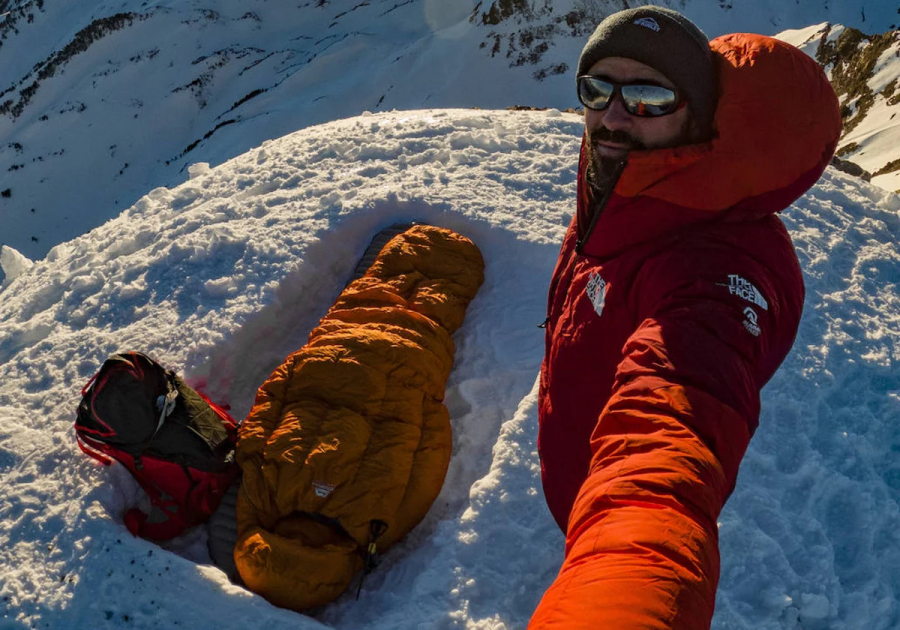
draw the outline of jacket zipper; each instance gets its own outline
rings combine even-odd
[[[611,197],[617,183],[627,163],[625,159],[617,163],[617,165],[609,184],[606,189],[600,201],[595,207],[589,224],[582,238],[576,240],[575,249],[576,254],[581,255],[584,242],[587,241],[596,225],[603,210],[608,203]],[[585,185],[591,186],[586,180]]]
[[[610,199],[617,183],[627,163],[627,160],[623,160],[617,163],[613,176],[610,180],[610,184],[605,191],[600,201],[597,205],[594,211],[587,229],[583,237],[576,240],[575,247],[575,255],[581,255],[583,243],[588,239],[599,219],[600,215]],[[555,292],[559,279],[557,278],[551,285],[549,291],[548,304],[548,310],[545,320],[536,327],[547,330],[551,320],[551,314],[552,306],[549,302]],[[586,180],[585,185],[590,185]],[[581,167],[579,162],[579,170]]]

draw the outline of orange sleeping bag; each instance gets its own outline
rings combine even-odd
[[[442,402],[454,355],[453,332],[461,326],[467,306],[483,283],[483,259],[474,243],[450,230],[416,225],[388,242],[364,276],[350,283],[310,335],[307,345],[289,356],[259,389],[254,406],[239,430],[237,458],[244,475],[236,506],[238,534],[234,555],[239,574],[247,586],[276,605],[299,610],[325,604],[341,594],[371,558],[369,551],[384,551],[408,533],[424,517],[440,491],[450,459],[452,443],[448,411]]]

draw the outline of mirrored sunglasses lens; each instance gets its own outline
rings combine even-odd
[[[588,77],[583,77],[578,81],[579,97],[582,104],[589,108],[597,110],[605,109],[608,105],[614,89],[613,85],[605,81],[599,79]]]
[[[627,110],[634,115],[643,116],[658,116],[671,113],[678,104],[677,96],[674,91],[661,86],[647,85],[631,85],[622,87],[622,97]]]

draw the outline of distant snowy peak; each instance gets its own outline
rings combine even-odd
[[[55,245],[87,232],[119,214],[151,190],[183,182],[193,161],[218,165],[267,141],[309,126],[371,112],[439,108],[505,109],[516,105],[564,109],[577,106],[572,73],[587,36],[607,14],[644,3],[638,0],[300,0],[290,3],[261,0],[81,0],[0,0],[0,242],[37,261]],[[734,31],[773,33],[814,24],[844,24],[870,33],[896,28],[897,9],[879,0],[657,0],[658,4],[683,12],[711,37]],[[900,157],[900,140],[887,128],[892,112],[882,105],[891,76],[873,91],[875,100],[845,140],[846,158],[875,173]],[[888,174],[874,180],[892,190],[900,187]],[[850,112],[865,102],[859,95],[845,98]]]
[[[566,73],[575,62],[580,46],[601,20],[614,12],[649,4],[670,8],[686,15],[701,27],[711,38],[728,32],[752,32],[772,34],[793,26],[826,22],[846,24],[869,30],[893,29],[899,19],[896,10],[881,0],[743,0],[481,0],[469,20],[485,29],[485,35],[480,47],[490,52],[491,56],[505,58],[512,67],[525,66],[534,67],[533,77],[539,81],[553,75]]]
[[[88,50],[92,44],[111,33],[131,26],[134,21],[149,18],[151,14],[118,13],[96,19],[75,34],[73,38],[65,45],[34,65],[32,69],[15,83],[0,92],[0,115],[7,115],[14,119],[21,115],[41,86],[41,82],[54,76],[76,56]],[[13,26],[24,14],[26,21],[33,22],[33,15],[23,8],[9,14],[7,22]],[[6,32],[0,32],[0,37],[5,37]]]
[[[428,64],[427,44],[456,23],[465,23],[475,3],[448,8],[433,0],[310,0],[294,4],[230,0],[151,3],[133,0],[68,3],[57,0],[0,0],[0,220],[4,225],[0,240],[33,258],[41,257],[55,244],[85,232],[120,213],[150,189],[183,181],[187,164],[194,161],[222,162],[266,141],[303,127],[376,109],[417,107],[449,80],[444,71],[440,83],[433,80],[436,64]],[[418,69],[429,71],[430,82],[413,80],[415,90],[395,82]],[[463,47],[481,55],[471,43]]]
[[[480,48],[487,50],[492,57],[505,58],[511,67],[525,66],[532,68],[532,77],[540,82],[549,76],[567,74],[577,58],[561,59],[559,55],[554,55],[551,49],[567,39],[576,38],[583,41],[603,18],[623,8],[629,3],[616,0],[577,0],[573,2],[552,2],[548,0],[533,2],[526,0],[495,0],[490,3],[479,3],[470,20],[486,29]],[[660,0],[656,4],[667,5],[672,4],[667,0]]]
[[[812,56],[824,67],[840,100],[844,130],[837,154],[839,158],[858,167],[862,175],[881,187],[897,191],[900,187],[900,129],[895,118],[900,111],[900,30],[889,30],[881,34],[869,35],[856,29],[827,23],[806,29],[781,33],[780,38],[799,47]]]

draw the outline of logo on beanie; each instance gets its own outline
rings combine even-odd
[[[654,18],[650,17],[644,17],[635,21],[634,24],[640,26],[650,29],[656,32],[660,32],[661,28],[658,22]]]

